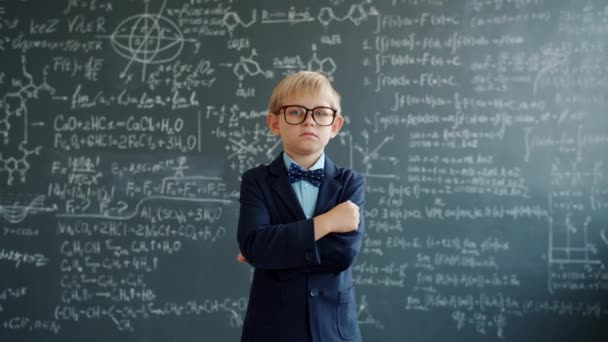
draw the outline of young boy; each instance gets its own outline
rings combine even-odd
[[[340,97],[324,75],[304,70],[282,80],[275,88],[270,99],[267,123],[272,132],[282,139],[283,151],[271,164],[259,166],[243,173],[240,197],[240,215],[238,227],[239,260],[255,267],[241,342],[305,342],[362,341],[358,325],[352,274],[352,265],[360,249],[364,233],[363,210],[365,186],[364,178],[352,170],[336,166],[323,152],[328,142],[337,135],[344,122],[340,112]]]

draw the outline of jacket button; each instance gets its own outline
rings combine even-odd
[[[310,296],[314,297],[319,295],[319,290],[316,288],[312,288],[310,291]]]

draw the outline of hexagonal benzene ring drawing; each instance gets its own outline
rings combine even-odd
[[[6,172],[8,173],[7,182],[8,185],[12,185],[13,181],[15,177],[14,175],[15,173],[19,174],[21,182],[25,183],[26,179],[26,173],[30,170],[30,165],[27,159],[29,155],[34,154],[39,154],[42,147],[43,146],[39,146],[33,149],[27,149],[22,142],[18,148],[21,153],[21,157],[19,158],[12,156],[7,157],[0,152],[0,174]]]
[[[147,64],[159,64],[169,62],[175,59],[181,52],[185,42],[195,42],[193,39],[185,39],[180,29],[173,21],[161,15],[166,6],[166,1],[164,1],[158,14],[148,13],[150,0],[145,0],[145,13],[131,16],[121,22],[110,36],[104,37],[110,39],[111,45],[115,52],[129,61],[120,75],[121,79],[125,77],[129,69],[133,63],[137,63],[142,64],[142,81],[145,81],[146,69]]]

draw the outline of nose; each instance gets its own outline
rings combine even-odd
[[[312,125],[316,124],[316,121],[314,119],[313,114],[313,110],[309,110],[307,109],[303,123],[306,125]]]

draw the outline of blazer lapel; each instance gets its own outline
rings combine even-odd
[[[335,179],[338,174],[338,167],[325,155],[324,175],[324,179],[320,187],[314,212],[314,216],[322,214],[326,212],[335,206],[336,199],[339,195],[342,185],[342,184]]]
[[[271,187],[275,194],[279,196],[283,202],[288,208],[293,216],[302,219],[306,217],[295,194],[290,185],[288,174],[284,164],[282,153],[269,165],[269,172],[275,177],[272,181]]]

